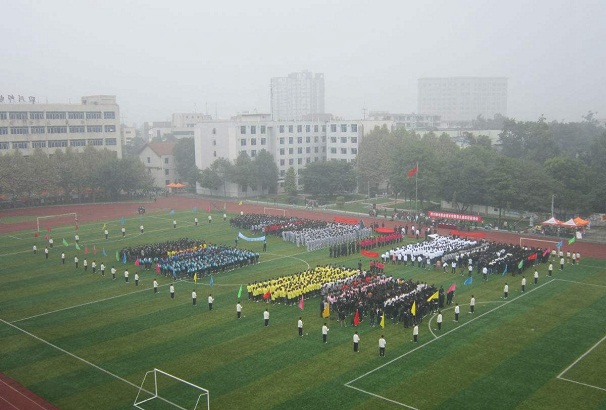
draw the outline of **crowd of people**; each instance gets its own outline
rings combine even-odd
[[[324,226],[318,227],[303,227],[302,229],[282,231],[282,240],[292,242],[299,246],[306,246],[308,251],[312,251],[329,247],[335,245],[340,245],[344,243],[357,242],[372,235],[372,229],[355,224],[324,222]]]

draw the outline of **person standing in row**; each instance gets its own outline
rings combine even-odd
[[[122,237],[125,237],[126,231],[125,227],[123,226],[121,229]]]
[[[88,263],[86,258],[84,258],[83,263],[84,271],[86,272],[88,267]]]
[[[564,257],[561,257],[560,260],[560,270],[562,271],[564,270],[564,266],[565,262]]]
[[[154,278],[153,283],[154,294],[158,293],[158,283],[156,279],[155,280]]]
[[[438,310],[437,320],[438,330],[441,330],[442,325],[443,317],[440,310]]]
[[[79,265],[79,259],[77,255],[74,258],[75,268],[78,269]]]
[[[548,267],[548,276],[551,277],[553,272],[553,263],[550,263]]]
[[[413,326],[413,342],[416,343],[418,342],[418,337],[419,331],[418,324],[415,324],[414,328]]]
[[[455,317],[454,321],[457,322],[459,321],[460,308],[458,304],[459,303],[456,303],[454,311],[455,315]]]
[[[385,355],[386,339],[385,341],[384,335],[381,335],[380,339],[379,340],[379,355],[380,357],[384,357]]]
[[[105,276],[105,269],[106,267],[103,262],[101,262],[100,267],[100,271],[102,276]]]
[[[61,256],[62,264],[65,265],[65,253],[63,252],[62,251]]]
[[[227,219],[227,214],[225,213],[224,212],[223,217],[224,223]]]
[[[360,338],[357,331],[356,331],[353,336],[353,351],[357,353],[358,351],[359,353],[359,346]]]
[[[264,326],[267,327],[269,326],[269,322],[270,314],[267,308],[266,309],[263,313],[264,322]]]
[[[322,333],[323,343],[327,344],[327,337],[329,330],[328,326],[327,328],[327,324],[326,321],[322,327]]]
[[[526,280],[525,276],[523,276],[521,282],[521,291],[524,293],[525,292]]]
[[[175,289],[173,284],[171,282],[169,289],[170,296],[173,301],[175,297]]]
[[[199,221],[197,217],[195,217],[194,220],[195,226],[198,226],[198,223]]]
[[[196,306],[197,304],[197,294],[195,288],[192,292],[192,302],[193,306]]]
[[[504,295],[504,299],[507,299],[508,297],[508,290],[509,288],[507,283],[506,282],[503,289]]]
[[[534,284],[536,285],[538,284],[539,274],[539,273],[537,269],[535,269],[534,276]]]
[[[115,280],[116,278],[116,273],[117,271],[113,265],[111,269],[111,271],[110,269],[112,276],[112,280]]]
[[[125,270],[124,273],[125,283],[129,283],[129,274],[128,270]]]
[[[173,220],[173,228],[176,229],[177,225],[177,221],[175,220]]]
[[[144,226],[142,225],[140,225],[140,233],[143,234],[144,232]]]
[[[209,224],[212,223],[212,215],[208,215],[208,222]]]
[[[470,301],[470,312],[468,312],[472,314],[475,313],[475,305],[476,301],[474,295],[472,295]]]
[[[209,312],[213,310],[213,306],[214,298],[213,299],[212,294],[209,294],[208,301]]]
[[[34,243],[32,250],[33,248],[33,253],[34,255],[37,254],[37,247]]]
[[[302,317],[299,317],[299,319],[297,323],[298,333],[298,334],[301,338],[303,335],[303,324]]]
[[[48,259],[49,257],[49,251],[48,247],[45,247],[45,259]]]
[[[241,317],[242,310],[242,306],[240,302],[241,301],[238,301],[236,307],[237,319],[240,319]]]
[[[108,239],[108,234],[109,234],[107,229],[105,229],[104,232],[105,239]]]
[[[139,275],[137,271],[134,276],[135,284],[137,287],[139,283]]]
[[[95,274],[96,272],[96,262],[94,259],[93,262],[91,264],[92,273]]]

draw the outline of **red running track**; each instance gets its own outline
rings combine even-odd
[[[49,403],[33,393],[18,383],[1,373],[0,374],[0,409],[13,410],[60,410],[59,408]]]

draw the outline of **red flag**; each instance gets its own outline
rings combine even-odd
[[[548,253],[549,255],[550,250],[548,247],[544,252],[542,256],[545,257]]]
[[[447,293],[454,292],[456,289],[456,283],[453,283],[449,288],[447,292]]]
[[[270,298],[271,297],[271,293],[269,290],[263,295],[263,299],[266,300]]]
[[[210,204],[207,209],[207,213],[208,211],[210,214],[211,210]]]
[[[379,257],[379,253],[378,252],[374,252],[363,250],[361,250],[361,254],[364,256],[371,258],[375,258]]]
[[[97,252],[96,249],[96,245],[93,245],[93,254],[95,254],[95,256]]]
[[[412,177],[416,175],[418,172],[418,163],[417,163],[414,168],[410,169],[407,173],[408,178],[409,177]]]
[[[85,246],[84,253],[84,254],[88,254],[89,253],[88,246]]]
[[[45,235],[44,239],[48,241],[49,239],[49,235],[47,235],[49,234]]]
[[[537,255],[538,254],[534,253],[528,257],[527,260],[532,261],[530,260],[535,260],[537,259]]]
[[[51,232],[51,228],[49,225],[47,228],[48,233],[49,232]]]
[[[140,266],[140,261],[138,257],[135,261],[135,266]]]
[[[34,232],[34,236],[35,238],[39,237],[39,233],[38,232]]]
[[[160,274],[161,270],[160,264],[157,263],[156,266],[155,270],[157,274]]]
[[[353,322],[354,324],[354,326],[358,326],[360,322],[360,316],[359,311],[357,308],[356,311]]]
[[[304,300],[303,296],[301,296],[300,301],[298,305],[300,309],[300,310],[304,310]]]

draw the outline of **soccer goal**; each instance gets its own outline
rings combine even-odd
[[[37,224],[37,231],[40,232],[41,226],[44,231],[44,229],[49,230],[49,228],[59,227],[66,226],[76,226],[78,223],[78,218],[77,213],[67,213],[65,214],[41,216],[36,218]]]
[[[550,250],[558,248],[556,247],[561,241],[546,240],[533,238],[520,237],[520,247],[525,247],[523,246],[541,248],[545,249],[549,248]]]
[[[263,210],[264,214],[269,215],[273,215],[286,217],[286,210],[284,209],[278,208],[264,207]]]
[[[172,375],[161,370],[154,368],[153,370],[146,372],[134,402],[133,406],[141,410],[151,410],[173,408],[184,410],[210,409],[209,396],[209,391],[201,387]]]

